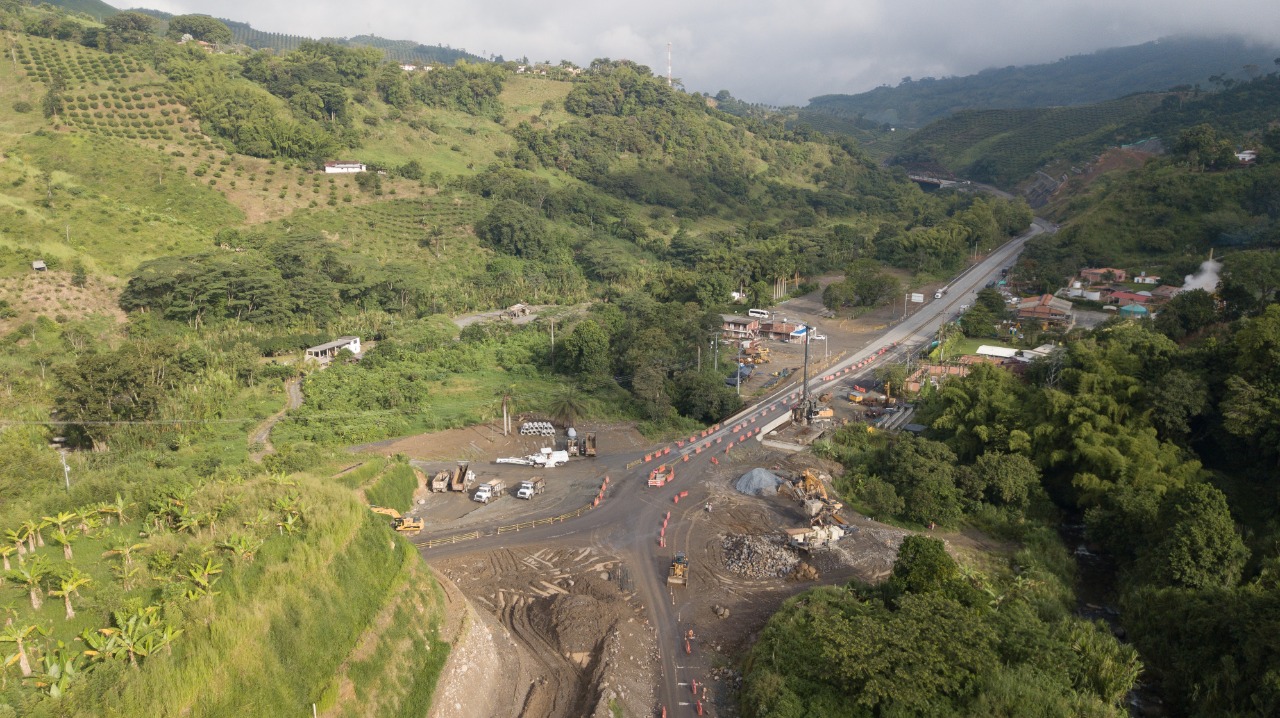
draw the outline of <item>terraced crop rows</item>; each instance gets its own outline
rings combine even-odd
[[[59,96],[61,108],[57,114],[61,122],[74,128],[122,138],[171,142],[176,140],[194,146],[208,146],[207,139],[201,135],[197,124],[177,98],[157,82],[148,82],[142,65],[129,58],[41,38],[25,38],[15,48],[15,55],[28,78],[49,85],[59,78],[65,88]]]

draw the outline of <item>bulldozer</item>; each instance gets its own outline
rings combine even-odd
[[[424,523],[421,519],[409,517],[405,517],[396,510],[391,508],[376,506],[370,506],[371,510],[376,513],[388,516],[392,518],[391,525],[397,532],[416,534],[420,532],[424,529]]]
[[[686,555],[682,552],[677,552],[670,566],[667,581],[668,585],[675,585],[686,586],[688,574],[688,561]]]
[[[805,515],[809,518],[811,526],[844,525],[847,521],[839,514],[845,505],[831,497],[821,477],[811,469],[804,469],[792,484],[785,484],[779,489],[802,504]]]

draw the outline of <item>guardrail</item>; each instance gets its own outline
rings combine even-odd
[[[479,530],[464,534],[459,534],[430,540],[417,545],[423,548],[433,548],[437,546],[455,544],[464,541],[479,538],[483,535]]]

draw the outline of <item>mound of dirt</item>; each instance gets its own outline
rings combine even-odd
[[[768,470],[761,468],[755,468],[739,478],[734,485],[736,490],[741,493],[754,496],[761,496],[776,495],[780,484],[784,481]]]
[[[546,600],[546,610],[540,611],[535,619],[543,633],[554,640],[559,651],[565,656],[595,653],[606,634],[610,619],[616,608],[588,595],[576,594],[560,594]]]

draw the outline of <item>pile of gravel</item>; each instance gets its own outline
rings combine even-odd
[[[775,495],[783,480],[771,472],[762,468],[756,468],[741,476],[735,483],[735,489],[741,493],[756,496]]]
[[[780,539],[745,535],[726,535],[722,542],[725,566],[728,570],[750,578],[761,578],[784,577],[791,573],[801,561],[796,551],[784,545]]]

